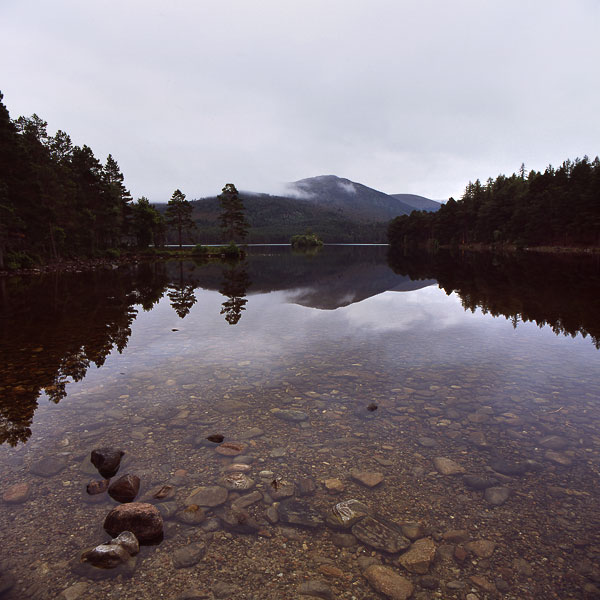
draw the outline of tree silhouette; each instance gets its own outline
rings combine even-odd
[[[178,189],[176,189],[168,203],[166,211],[166,222],[177,231],[178,240],[178,244],[181,249],[182,245],[182,238],[183,232],[193,229],[195,225],[191,217],[193,209],[191,204],[185,199],[185,195]]]
[[[227,183],[218,197],[220,202],[222,211],[220,217],[220,224],[227,241],[234,242],[240,241],[242,242],[246,239],[249,225],[246,220],[244,205],[234,184]]]
[[[237,324],[241,318],[247,302],[246,293],[251,284],[247,271],[247,264],[245,261],[232,263],[223,271],[223,278],[219,292],[227,298],[222,304],[222,308],[220,314],[225,315],[225,320],[231,325]]]

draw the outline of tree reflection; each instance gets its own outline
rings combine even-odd
[[[189,313],[192,307],[197,301],[194,290],[196,286],[192,283],[186,283],[184,276],[183,266],[183,262],[179,261],[179,278],[178,282],[170,285],[167,295],[171,302],[172,307],[181,319],[185,318]]]
[[[439,285],[448,294],[457,293],[465,310],[475,311],[479,309],[494,316],[506,316],[516,329],[520,322],[534,322],[541,327],[547,325],[557,334],[590,336],[593,344],[600,350],[600,256],[545,255],[522,253],[503,255],[478,252],[453,254],[449,252],[427,253],[413,253],[391,252],[388,257],[389,264],[396,273],[409,276],[413,279],[436,279]]]
[[[237,324],[241,318],[243,311],[247,302],[246,293],[251,284],[247,271],[247,261],[237,261],[229,264],[223,271],[223,277],[219,292],[228,299],[222,303],[221,315],[225,315],[225,320],[231,325]]]

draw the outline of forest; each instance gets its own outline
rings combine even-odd
[[[124,184],[124,178],[116,160],[109,154],[103,165],[89,146],[74,146],[69,135],[59,129],[53,137],[47,133],[47,123],[36,115],[12,120],[0,94],[0,268],[23,268],[56,259],[83,256],[89,257],[118,255],[119,249],[125,245],[144,245],[163,236],[165,228],[164,219],[144,197],[134,203]]]
[[[518,173],[509,176],[501,175],[482,184],[479,180],[468,184],[462,197],[457,201],[451,198],[434,214],[416,210],[408,216],[398,216],[388,226],[388,240],[393,247],[412,247],[465,246],[481,244],[487,246],[508,245],[518,248],[536,246],[577,247],[600,247],[600,161],[597,156],[592,162],[585,156],[583,159],[567,160],[557,169],[549,165],[544,172],[526,171],[523,164]]]

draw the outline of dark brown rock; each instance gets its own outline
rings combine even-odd
[[[114,481],[108,488],[108,494],[115,500],[122,503],[132,502],[136,497],[139,491],[140,483],[140,479],[135,475],[127,474]]]
[[[96,449],[91,452],[91,462],[98,470],[102,477],[107,478],[111,478],[117,473],[120,466],[121,459],[124,454],[123,450],[107,447],[106,447]]]
[[[158,542],[162,540],[163,532],[163,521],[158,509],[154,506],[146,503],[134,502],[133,503],[123,504],[112,509],[104,521],[104,528],[111,536],[115,537],[124,531],[132,531],[141,544],[149,544]]]
[[[363,572],[370,584],[376,591],[393,600],[406,600],[412,595],[414,588],[413,584],[407,579],[403,577],[392,568],[382,565],[371,565]]]

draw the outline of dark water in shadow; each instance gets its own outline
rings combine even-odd
[[[366,556],[380,561],[411,582],[418,598],[463,598],[474,589],[481,599],[501,592],[506,598],[582,598],[598,583],[599,534],[600,388],[598,307],[599,275],[597,259],[582,257],[411,256],[388,259],[386,247],[327,247],[317,254],[295,254],[283,247],[254,248],[244,263],[199,265],[189,262],[138,264],[97,272],[0,280],[0,468],[3,494],[16,483],[28,486],[24,503],[0,503],[0,582],[12,582],[6,598],[56,598],[63,589],[79,584],[87,597],[179,597],[192,586],[210,598],[298,598],[306,581],[321,581],[335,598],[381,598],[363,574]],[[142,480],[139,498],[159,506],[165,520],[165,540],[145,549],[130,570],[114,572],[85,571],[77,564],[82,550],[107,540],[101,524],[115,502],[105,494],[92,499],[84,489],[98,474],[89,460],[91,449],[111,445],[126,451],[119,474],[134,473]],[[406,568],[400,553],[386,551],[396,530],[372,526],[341,533],[319,520],[335,503],[353,498],[363,501],[376,516],[406,526],[421,553],[436,552],[426,574]],[[198,487],[220,485],[235,462],[248,464],[249,492],[231,491],[221,505],[205,508],[206,520],[194,527],[179,517]],[[463,479],[463,473],[443,476],[438,458],[451,459],[468,475],[495,480],[495,487],[508,490],[508,499],[497,506]],[[203,554],[193,566],[179,569],[178,559],[191,545],[203,545]],[[206,437],[221,434],[242,456],[229,456]],[[285,522],[295,510],[305,521],[316,514],[316,528]],[[240,521],[236,498],[258,491]],[[153,487],[173,486],[167,500],[153,499]],[[294,483],[292,501],[280,496]],[[381,483],[369,488],[363,481],[381,478]]]

